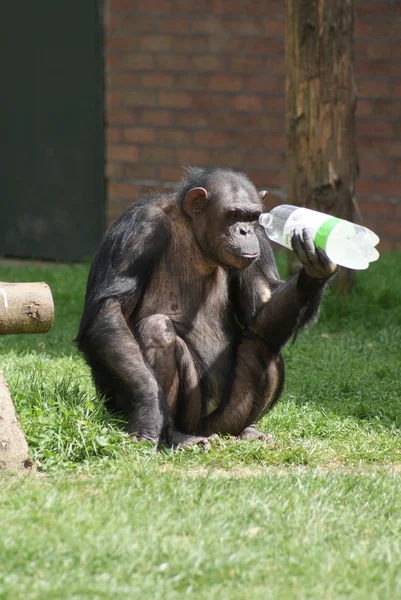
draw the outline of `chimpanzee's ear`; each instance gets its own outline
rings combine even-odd
[[[183,206],[184,211],[191,217],[198,215],[202,210],[204,208],[205,202],[208,196],[207,190],[201,187],[196,187],[188,191],[184,199]]]
[[[260,199],[263,201],[267,197],[268,193],[267,191],[260,191],[259,194]]]

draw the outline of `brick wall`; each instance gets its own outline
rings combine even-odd
[[[137,198],[142,188],[170,187],[182,177],[182,164],[229,166],[246,172],[257,186],[273,191],[272,201],[282,196],[285,188],[284,83],[284,35],[283,0],[107,0],[105,17],[106,107],[106,176],[108,180],[108,215],[110,223]],[[368,1],[356,0],[357,14],[355,53],[356,57],[355,69],[359,99],[357,111],[361,177],[357,184],[357,195],[366,225],[377,231],[382,240],[381,248],[401,247],[401,2],[397,0]]]

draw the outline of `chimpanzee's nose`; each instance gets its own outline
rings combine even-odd
[[[250,234],[251,229],[248,225],[242,224],[241,224],[239,228],[239,231],[241,235],[246,236],[249,232]]]

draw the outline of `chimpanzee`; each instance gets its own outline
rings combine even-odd
[[[280,351],[286,342],[316,316],[324,290],[337,268],[323,251],[316,248],[307,230],[292,236],[292,247],[302,266],[298,274],[286,282],[280,281],[271,247],[258,219],[266,192],[258,192],[246,175],[227,169],[205,169],[191,167],[175,192],[141,199],[122,214],[106,233],[95,257],[89,275],[84,309],[77,340],[91,368],[97,390],[105,396],[107,408],[127,415],[129,433],[137,439],[172,445],[202,443],[213,434],[229,434],[245,439],[269,439],[256,429],[255,423],[278,401],[284,383],[284,365]]]

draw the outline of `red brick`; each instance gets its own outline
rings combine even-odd
[[[228,145],[229,136],[225,133],[220,131],[201,131],[194,134],[193,141],[195,146],[204,146],[212,148],[216,148],[225,147]]]
[[[155,67],[155,59],[153,55],[149,54],[140,53],[138,54],[126,54],[122,56],[122,62],[123,68],[127,69],[138,70],[153,70]]]
[[[260,96],[250,95],[235,95],[231,100],[231,106],[233,110],[246,111],[260,111],[262,103]]]
[[[178,167],[161,166],[159,171],[160,179],[164,182],[177,182],[182,179],[184,172],[182,167]]]
[[[396,243],[392,240],[381,239],[377,247],[379,253],[383,251],[392,250],[396,249],[398,246],[398,242],[396,242]]]
[[[167,13],[171,13],[171,0],[151,0],[153,1],[145,0],[138,0],[138,8],[139,12],[152,13],[152,14]]]
[[[149,180],[155,179],[156,171],[156,167],[153,165],[146,165],[135,163],[137,164],[125,164],[123,169],[124,177],[128,179]]]
[[[136,146],[126,145],[109,145],[107,148],[107,161],[136,162],[138,159],[138,149]]]
[[[275,115],[261,114],[249,114],[247,121],[247,127],[251,130],[258,130],[267,133],[281,133],[285,131],[285,123],[284,114],[280,116],[276,114]]]
[[[393,217],[394,211],[394,206],[392,203],[383,201],[384,202],[380,202],[373,200],[362,199],[358,201],[358,205],[362,215],[370,215],[378,217]]]
[[[393,156],[396,157],[401,157],[401,139],[389,140],[377,139],[375,142],[375,150],[379,155],[383,155],[389,157]]]
[[[127,71],[111,71],[107,73],[106,82],[107,80],[107,86],[113,88],[134,87],[136,83],[137,77],[135,73]]]
[[[401,77],[401,61],[397,60],[378,60],[372,61],[373,72],[375,76],[386,77]]]
[[[394,125],[391,123],[383,121],[359,120],[357,123],[357,134],[361,136],[388,137],[392,137],[394,132]]]
[[[112,0],[112,3],[110,8],[112,8],[113,12],[115,11],[130,12],[135,12],[136,10],[136,2],[133,0]]]
[[[264,171],[275,172],[280,172],[284,169],[285,165],[285,158],[284,154],[266,152],[266,151],[262,153],[260,149],[258,149],[253,152],[248,153],[246,159],[246,167],[252,169],[260,169]]]
[[[235,35],[244,36],[259,36],[265,34],[263,20],[259,19],[255,19],[248,17],[245,18],[225,20],[225,26],[222,30]]]
[[[283,134],[266,134],[264,137],[264,144],[267,149],[276,151],[282,151],[286,150],[286,137],[283,132]]]
[[[263,186],[266,186],[269,190],[269,188],[278,189],[282,187],[284,182],[284,175],[281,173],[273,173],[266,171],[265,171],[262,178]]]
[[[276,97],[272,96],[271,97],[267,97],[264,103],[264,107],[263,108],[265,112],[270,113],[274,113],[285,114],[285,98],[281,96]]]
[[[283,36],[284,38],[285,32],[285,19],[266,19],[264,22],[264,31],[266,35],[273,36]]]
[[[156,109],[154,110],[143,110],[142,115],[142,122],[144,125],[165,126],[171,125],[173,120],[173,115],[171,111],[162,109]]]
[[[376,193],[383,196],[395,196],[401,198],[401,179],[397,181],[385,180],[377,180],[375,185]]]
[[[177,126],[181,127],[198,128],[203,128],[208,126],[211,115],[207,113],[196,111],[190,111],[187,110],[183,111],[176,111],[176,122]]]
[[[264,72],[268,74],[274,74],[285,75],[285,56],[278,56],[276,57],[268,57],[265,62],[264,68]]]
[[[245,79],[244,84],[244,88],[248,91],[260,92],[266,94],[273,94],[277,93],[279,88],[278,86],[279,80],[277,77],[273,77],[261,75],[262,76],[253,76]]]
[[[184,34],[190,32],[190,22],[188,18],[184,17],[179,17],[175,16],[173,17],[160,17],[158,23],[159,21],[159,31],[163,33],[167,33]],[[176,41],[174,38],[174,45]]]
[[[269,55],[278,53],[278,44],[277,39],[273,38],[268,38],[266,37],[261,39],[253,38],[246,40],[245,45],[245,50],[247,54],[258,54]]]
[[[228,130],[229,132],[237,130],[247,130],[249,119],[252,113],[227,111],[223,112],[212,112],[208,114],[209,120],[209,126],[211,130]],[[260,116],[260,113],[253,113],[256,116]]]
[[[112,198],[118,198],[136,200],[138,196],[138,186],[130,183],[118,182],[110,182],[108,186],[108,195]]]
[[[124,30],[131,32],[144,33],[153,33],[157,30],[155,18],[153,16],[143,15],[137,13],[134,15],[124,15],[122,25]]]
[[[163,107],[180,108],[191,108],[191,95],[186,92],[160,92],[158,96],[159,100],[159,105]]]
[[[365,97],[389,97],[391,94],[390,82],[385,80],[363,79],[359,77],[357,85],[357,90],[359,95]]]
[[[357,103],[356,112],[357,116],[369,116],[373,114],[374,110],[374,103],[371,101],[359,98],[358,99]]]
[[[401,220],[381,220],[378,225],[380,225],[376,229],[376,231],[379,236],[399,238],[401,235]],[[379,248],[380,250],[380,245]]]
[[[209,76],[204,74],[197,74],[190,72],[191,73],[177,74],[175,75],[174,86],[175,89],[184,89],[188,91],[197,90],[206,90],[208,87],[208,82]]]
[[[148,147],[143,147],[140,152],[140,163],[161,164],[176,164],[176,154],[174,149],[154,146],[150,146]]]
[[[107,32],[116,31],[120,29],[121,25],[121,16],[117,14],[107,13],[105,17],[105,28]]]
[[[207,36],[187,35],[180,35],[174,37],[173,50],[174,52],[191,53],[198,53],[211,51],[209,47],[208,40]]]
[[[158,142],[163,145],[168,146],[190,146],[192,141],[192,133],[186,130],[174,129],[161,129],[158,134]]]
[[[105,167],[105,174],[106,178],[118,178],[122,177],[123,173],[123,165],[119,163],[115,163],[107,161]]]
[[[207,14],[207,8],[205,0],[173,0],[173,12],[180,13],[198,13]]]
[[[133,109],[115,108],[107,108],[106,113],[106,122],[110,124],[133,124],[137,123],[138,119],[138,115],[137,111]]]
[[[215,34],[224,33],[228,29],[229,21],[221,18],[213,17],[210,16],[205,18],[199,17],[193,20],[192,25],[192,29],[193,33],[198,33]]]
[[[240,91],[243,86],[243,79],[241,76],[222,74],[217,75],[211,75],[209,78],[209,85],[208,87],[212,90],[229,92],[236,91]]]
[[[374,157],[376,158],[370,158],[360,157],[359,161],[360,169],[360,176],[364,178],[375,177],[384,177],[392,175],[394,171],[394,161],[390,159],[382,158]]]
[[[233,73],[237,73],[250,74],[259,73],[263,71],[265,60],[260,57],[255,56],[251,57],[245,57],[240,56],[236,57],[229,58],[229,70]]]
[[[401,203],[397,203],[395,206],[395,215],[397,218],[401,218]]]
[[[162,69],[166,70],[179,71],[186,71],[190,69],[191,65],[191,55],[175,55],[167,53],[165,54],[159,54],[157,57],[157,66]]]
[[[140,86],[144,88],[169,88],[173,86],[173,77],[171,74],[158,72],[140,74],[139,80]]]
[[[362,21],[358,19],[357,19],[355,23],[355,38],[366,37],[371,37],[372,27],[370,23]],[[376,23],[375,26],[376,28]]]
[[[375,105],[375,114],[378,116],[384,116],[388,117],[401,118],[401,102],[398,100],[378,100]]]
[[[208,51],[212,53],[221,54],[232,54],[234,55],[239,53],[243,50],[244,44],[244,40],[238,37],[234,37],[212,36],[208,44]]]
[[[145,128],[140,128],[136,127],[134,128],[130,127],[126,127],[123,131],[124,140],[128,142],[132,142],[137,144],[148,143],[153,143],[155,139],[155,132],[153,129]]]
[[[394,95],[400,97],[401,97],[401,82],[397,82],[399,83],[394,83]]]
[[[366,196],[373,195],[374,191],[374,181],[370,179],[358,179],[356,182],[356,192],[358,195],[362,195]]]
[[[222,94],[210,92],[202,93],[196,93],[192,94],[192,103],[193,107],[197,110],[202,110],[210,112],[217,110],[223,110],[227,108],[228,101],[226,94]]]
[[[234,149],[230,150],[226,149],[216,149],[211,151],[211,164],[217,165],[223,167],[230,167],[236,169],[242,169],[245,163],[245,153],[239,149]]]
[[[392,10],[392,2],[382,2],[369,2],[371,1],[364,2],[359,0],[356,3],[356,15],[357,19],[370,19],[374,21],[378,19],[382,19],[389,18],[393,17]]]
[[[121,54],[106,52],[104,56],[105,64],[105,68],[106,70],[118,67],[120,67],[122,63],[122,58],[123,58]]]
[[[397,58],[401,58],[401,42],[397,42],[399,43],[395,43],[393,47],[393,57]]]
[[[117,143],[121,141],[122,137],[121,130],[120,128],[112,127],[106,127],[105,130],[105,135],[106,143],[108,144]]]
[[[121,97],[119,92],[113,91],[107,91],[105,97],[105,101],[107,106],[119,106],[121,102]]]
[[[201,71],[224,71],[226,67],[226,61],[223,57],[219,56],[209,55],[197,55],[193,57],[193,69]]]
[[[167,52],[171,50],[173,42],[173,36],[165,34],[153,35],[144,34],[140,40],[140,50],[147,52]]]
[[[121,93],[122,104],[126,106],[130,106],[141,107],[141,106],[148,107],[157,105],[157,97],[155,92],[151,91],[146,91],[139,89],[134,90],[124,91],[119,92]]]
[[[138,39],[129,34],[123,34],[108,34],[105,38],[105,48],[112,51],[129,51],[136,50],[138,45]]]
[[[357,60],[355,63],[355,73],[356,77],[363,77],[370,76],[374,74],[374,62],[371,60]]]
[[[227,145],[231,148],[238,148],[250,150],[254,150],[256,148],[262,149],[261,151],[263,152],[263,148],[264,140],[266,134],[260,131],[232,131],[228,133],[229,144]]]
[[[395,19],[391,21],[388,20],[383,22],[377,21],[372,25],[372,31],[374,36],[377,37],[401,39],[401,23],[399,19]]]
[[[187,149],[181,149],[177,151],[178,157],[178,162],[182,164],[207,165],[211,163],[210,158],[209,152],[206,150],[189,148]]]
[[[284,14],[284,3],[280,0],[247,0],[246,5],[246,13],[251,15],[255,15],[264,16],[271,18],[281,18]]]
[[[226,15],[227,14],[239,14],[243,12],[243,0],[210,0],[209,9],[211,13],[222,14]]]
[[[357,39],[355,42],[355,56],[356,56],[362,59],[372,58],[374,59],[385,58],[389,58],[393,56],[393,51],[391,43],[386,41],[382,41],[367,39]]]

